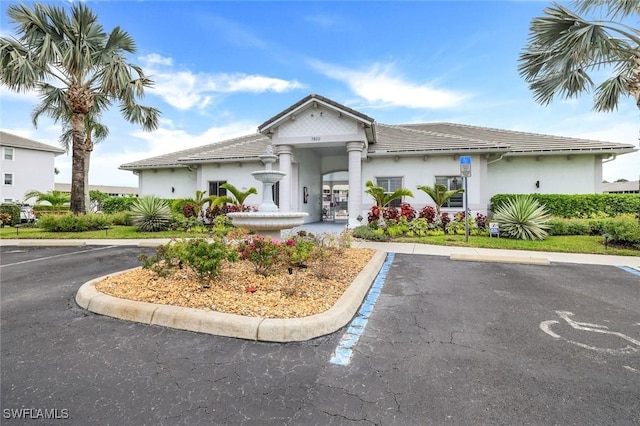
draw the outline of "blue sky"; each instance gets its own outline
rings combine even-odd
[[[632,98],[624,99],[616,113],[591,113],[591,95],[571,100],[558,99],[548,107],[538,106],[517,71],[517,58],[527,41],[529,23],[551,2],[543,1],[428,1],[416,2],[326,1],[322,2],[114,1],[86,1],[108,32],[118,25],[135,39],[139,51],[129,58],[155,80],[156,85],[141,102],[162,110],[160,129],[147,134],[120,117],[116,107],[102,118],[111,131],[108,139],[97,145],[92,157],[90,184],[137,186],[137,177],[130,172],[118,170],[120,164],[255,132],[258,125],[312,92],[323,95],[388,124],[441,121],[627,143],[638,145],[638,111]],[[14,94],[0,87],[0,129],[56,146],[60,129],[44,118],[35,129],[29,116],[38,99],[36,93]],[[640,173],[640,153],[626,154],[604,165],[604,178],[637,180]],[[57,157],[56,166],[60,171],[55,182],[70,182],[71,154]],[[3,0],[0,33],[4,36],[12,34],[13,28],[6,18],[7,5],[15,3]]]

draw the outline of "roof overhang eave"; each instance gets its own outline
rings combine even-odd
[[[178,160],[180,164],[184,167],[192,164],[215,163],[226,163],[249,162],[255,162],[260,161],[259,156],[255,156],[229,157],[220,157],[194,158]]]
[[[182,164],[177,164],[174,163],[170,164],[148,165],[131,166],[122,165],[117,168],[121,170],[132,171],[144,170],[157,169],[165,169],[184,168],[188,168],[188,165]]]
[[[473,154],[503,154],[508,152],[508,149],[504,148],[471,148],[465,149],[460,149],[425,150],[397,150],[371,151],[367,153],[367,156],[372,157],[392,157],[400,155],[404,156],[443,155],[451,155],[472,153]]]
[[[618,155],[630,153],[638,151],[640,149],[633,147],[629,147],[627,148],[613,148],[609,149],[601,148],[587,149],[541,150],[534,150],[512,151],[505,154],[505,156],[515,157],[520,156],[537,156],[576,155],[590,155],[605,154],[609,155],[614,154]]]

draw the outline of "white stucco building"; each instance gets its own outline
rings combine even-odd
[[[8,133],[0,131],[0,151],[2,156],[0,160],[2,179],[0,202],[20,202],[24,200],[24,196],[27,191],[34,190],[46,193],[54,189],[55,168],[54,163],[55,157],[66,152],[62,149]]]
[[[220,184],[228,182],[240,189],[255,187],[261,192],[260,184],[249,173],[264,168],[258,158],[270,143],[278,155],[278,169],[288,173],[276,189],[276,198],[281,211],[308,212],[307,222],[323,220],[323,199],[337,187],[342,202],[345,194],[349,226],[359,226],[358,216],[365,219],[373,201],[364,191],[366,181],[370,180],[390,191],[403,187],[412,190],[416,197],[404,199],[417,210],[433,202],[425,193],[416,189],[418,185],[444,184],[450,189],[461,188],[460,156],[471,156],[472,174],[468,179],[468,198],[470,211],[486,213],[491,196],[497,193],[602,193],[602,162],[636,150],[634,145],[519,132],[449,123],[430,123],[390,125],[377,123],[373,118],[319,95],[311,94],[263,123],[255,134],[121,165],[120,169],[132,171],[138,175],[140,195],[152,194],[165,198],[193,197],[196,190],[205,190],[211,195],[220,195]],[[444,211],[462,211],[462,197],[452,199]],[[246,203],[258,205],[262,197],[258,194],[250,197]]]

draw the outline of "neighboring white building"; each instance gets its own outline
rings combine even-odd
[[[626,193],[630,194],[635,193],[640,193],[640,181],[628,181],[624,182],[619,182],[603,183],[603,193]]]
[[[2,182],[0,197],[0,202],[19,202],[23,201],[25,193],[31,190],[36,190],[42,192],[48,192],[54,189],[55,168],[54,163],[55,157],[66,152],[62,149],[38,142],[0,131],[1,170]]]
[[[120,169],[132,171],[138,175],[140,195],[154,194],[164,198],[193,197],[196,190],[205,190],[211,195],[221,195],[220,184],[228,182],[241,189],[252,187],[262,190],[259,183],[252,178],[251,171],[263,169],[259,157],[270,143],[278,155],[279,170],[287,173],[275,192],[281,211],[307,212],[307,222],[322,221],[327,189],[331,195],[333,185],[339,185],[341,196],[347,195],[348,225],[357,227],[359,215],[366,222],[367,213],[374,200],[363,191],[368,180],[391,191],[401,187],[411,189],[416,197],[404,199],[417,209],[434,203],[425,193],[416,189],[418,185],[444,184],[451,189],[462,187],[460,156],[471,156],[472,174],[468,179],[468,198],[470,211],[486,213],[490,199],[496,193],[602,193],[602,162],[636,150],[634,145],[520,132],[448,123],[431,123],[388,125],[375,122],[373,118],[319,95],[311,94],[257,127],[258,133],[122,165]],[[443,211],[462,211],[462,196],[451,200]],[[261,194],[248,197],[247,204],[259,205]]]
[[[106,194],[107,195],[113,197],[137,197],[139,191],[137,187],[110,186],[102,185],[89,185],[87,190],[91,191],[96,190]],[[66,193],[71,193],[71,183],[55,183],[54,189]]]

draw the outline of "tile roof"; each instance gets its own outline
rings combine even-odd
[[[137,170],[151,168],[172,168],[187,167],[191,164],[204,162],[237,161],[251,161],[258,160],[259,156],[264,154],[266,147],[271,143],[268,137],[256,133],[253,134],[175,152],[124,164],[118,168],[125,170]]]
[[[0,145],[10,147],[27,149],[50,152],[54,153],[56,156],[67,152],[63,149],[42,143],[15,135],[2,131],[0,131]]]
[[[635,145],[576,138],[523,132],[451,123],[415,123],[395,126],[423,131],[430,131],[463,137],[467,137],[509,145],[509,154],[528,153],[549,153],[553,154],[561,152],[581,151],[594,152],[592,151],[603,152],[610,151],[622,153],[618,151],[630,152],[636,149]]]
[[[638,150],[635,145],[506,130],[449,123],[423,123],[392,125],[376,123],[370,117],[313,93],[262,124],[258,129],[263,129],[310,100],[317,99],[349,112],[365,120],[371,120],[376,143],[369,143],[368,156],[416,155],[430,155],[464,153],[492,153],[500,155],[548,155],[590,153],[621,154]],[[259,133],[253,134],[125,164],[119,167],[124,170],[136,170],[148,168],[186,167],[190,164],[211,162],[256,161],[264,152],[267,145],[272,142],[269,138]]]

